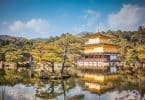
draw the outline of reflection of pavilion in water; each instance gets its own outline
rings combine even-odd
[[[94,73],[84,72],[80,71],[78,75],[83,82],[84,80],[85,87],[86,87],[85,89],[89,90],[89,91],[97,93],[99,95],[104,93],[108,91],[113,89],[115,87],[115,83],[114,82],[118,79],[118,75],[114,74],[110,74],[104,73],[105,74],[98,73]]]

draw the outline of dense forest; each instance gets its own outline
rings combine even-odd
[[[93,34],[98,34],[96,33],[86,32],[82,32],[81,34],[75,35],[68,33],[64,33],[60,36],[52,37],[51,35],[49,38],[45,39],[29,39],[18,37],[14,37],[5,35],[1,35],[0,38],[0,57],[1,65],[2,69],[4,67],[2,62],[15,62],[17,67],[18,68],[22,66],[24,67],[28,67],[31,65],[28,63],[33,61],[36,65],[41,63],[43,65],[42,66],[46,64],[51,67],[52,71],[52,73],[55,73],[54,64],[58,63],[61,64],[61,73],[65,73],[64,72],[65,67],[76,66],[76,62],[79,58],[83,52],[83,45],[86,40],[85,36]],[[122,60],[124,63],[124,67],[129,68],[137,69],[143,67],[143,64],[145,60],[145,27],[139,27],[137,31],[122,31],[120,30],[116,31],[112,31],[110,30],[106,32],[99,32],[102,34],[109,34],[115,36],[112,40],[112,42],[118,45],[119,45],[119,51],[121,55]]]
[[[6,35],[1,36],[0,41],[0,58],[1,62],[10,62],[15,62],[17,67],[17,68],[27,65],[26,67],[29,67],[30,64],[27,64],[27,62],[32,62],[32,60],[35,64],[36,65],[41,63],[42,66],[47,64],[48,65],[52,68],[52,72],[54,73],[54,65],[55,63],[59,63],[62,65],[61,72],[62,73],[64,73],[64,70],[65,66],[75,66],[77,59],[77,57],[81,54],[83,41],[81,38],[74,35],[68,33],[64,33],[59,37],[50,37],[46,40],[40,39],[35,39],[29,40],[24,38],[5,36]],[[2,68],[4,67],[1,63]]]

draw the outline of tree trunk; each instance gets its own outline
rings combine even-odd
[[[0,100],[5,100],[5,88],[7,87],[3,86],[1,87],[2,89],[0,93]]]
[[[32,74],[32,73],[31,69],[28,69],[28,77],[31,78]]]
[[[54,95],[54,81],[52,81],[51,88],[52,88],[51,93],[52,94]]]
[[[16,69],[17,72],[20,67],[20,64],[17,62],[13,64],[13,68],[17,68]]]
[[[49,90],[51,91],[47,93],[49,94],[52,94],[54,96],[55,95],[54,92],[54,81],[49,81],[51,82],[51,86],[46,90],[50,91]]]
[[[54,66],[54,62],[51,62],[52,72],[53,73],[55,73]]]
[[[4,61],[0,61],[0,69],[4,70]]]
[[[33,61],[33,57],[30,53],[29,62],[32,62]]]
[[[64,100],[65,100],[66,94],[64,82],[65,81],[61,80],[62,90],[63,88]]]
[[[138,82],[139,93],[140,93],[142,99],[143,95],[142,91],[142,87],[141,74],[141,69],[139,69]]]
[[[62,75],[64,72],[65,64],[67,57],[67,47],[65,47],[63,58],[62,66],[61,73]]]

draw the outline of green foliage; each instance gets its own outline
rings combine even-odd
[[[67,50],[66,54],[68,57],[68,59],[73,59],[74,57],[78,57],[76,56],[81,54],[83,49],[82,46],[83,42],[84,42],[82,38],[76,36],[68,33],[65,33],[64,35],[63,33],[58,41],[56,41],[56,43],[63,52],[62,56],[63,54],[64,56],[65,50],[66,49],[67,49],[66,52]]]
[[[6,36],[2,36],[4,37],[0,38],[0,60],[5,60],[11,62],[22,62],[29,61],[31,55],[36,64],[37,63],[46,63],[52,66],[55,64],[53,63],[62,63],[62,67],[69,66],[75,66],[76,62],[78,58],[81,54],[83,50],[83,48],[82,46],[86,38],[83,38],[86,36],[93,33],[81,33],[80,36],[73,35],[69,33],[65,33],[60,36],[52,37],[50,37],[46,40],[48,41],[37,41],[29,40],[22,38],[17,38]],[[114,39],[112,39],[112,42],[118,45],[119,45],[119,51],[121,55],[122,59],[125,63],[125,65],[130,66],[137,66],[135,67],[142,65],[138,63],[140,63],[145,60],[145,28],[143,27],[139,27],[138,31],[122,31],[120,30],[116,31],[112,31],[110,30],[106,32],[101,33],[104,34],[109,34],[114,35]]]
[[[59,62],[61,60],[59,55],[60,55],[62,51],[56,46],[53,44],[54,45],[45,43],[41,42],[43,43],[38,42],[40,43],[34,43],[32,52],[31,53],[33,56],[34,57],[34,61],[39,62]]]
[[[121,47],[119,48],[122,58],[122,59],[125,63],[125,66],[128,66],[136,68],[142,67],[142,63],[141,65],[142,61],[144,61],[145,59],[145,28],[143,27],[139,27],[138,31],[130,32],[131,31],[127,32],[118,31],[116,32],[112,32],[112,34],[117,38],[113,39],[113,42],[119,45]]]
[[[21,51],[19,50],[15,50],[17,51],[11,51],[7,52],[5,57],[7,62],[22,62],[23,60],[23,56]]]
[[[138,46],[137,50],[139,54],[140,55],[138,55],[141,60],[145,60],[145,45],[141,45],[139,46]]]
[[[54,37],[50,36],[47,40],[46,42],[48,43],[52,43],[59,39],[59,37],[58,36]]]
[[[65,66],[69,66],[74,65],[75,62],[76,64],[77,56],[80,55],[83,49],[82,50],[82,45],[84,41],[82,41],[84,40],[74,35],[67,33],[63,33],[65,34],[62,34],[58,40],[57,39],[56,43],[61,50],[63,51],[62,54],[62,68],[61,73],[63,73],[64,69]]]
[[[4,53],[0,53],[0,61],[4,61],[5,59],[5,54]]]

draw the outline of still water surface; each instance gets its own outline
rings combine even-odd
[[[0,88],[0,100],[133,100],[145,100],[145,81],[136,78],[136,79],[129,76],[124,77],[117,75],[117,78],[112,78],[112,76],[110,75],[97,75],[92,77],[95,79],[91,79],[91,76],[88,77],[88,74],[87,77],[83,77],[79,78],[78,77],[66,79],[67,80],[57,80],[59,81],[53,80],[40,80],[36,82],[32,85],[33,84],[25,84],[21,83],[13,85],[14,86],[5,85],[1,85]]]

